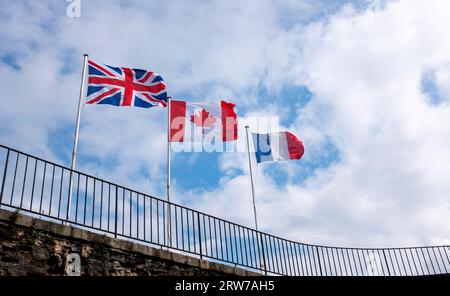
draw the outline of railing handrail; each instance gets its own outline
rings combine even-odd
[[[100,228],[94,227],[95,201],[95,181],[101,183],[101,187],[102,203],[103,201],[103,185],[105,184],[110,187],[116,188],[115,195],[116,200],[115,202],[116,210],[114,211],[115,223],[116,223],[115,230],[116,234],[133,239],[163,246],[166,245],[166,231],[163,226],[164,240],[164,244],[160,244],[159,236],[161,231],[159,227],[159,214],[157,214],[158,230],[158,244],[152,241],[150,242],[146,240],[145,226],[146,226],[145,206],[145,198],[149,198],[151,203],[150,207],[150,211],[152,211],[153,200],[155,200],[157,209],[159,212],[159,203],[162,203],[163,207],[163,222],[165,225],[165,208],[168,207],[168,213],[166,214],[172,213],[172,206],[175,211],[175,215],[177,215],[177,209],[180,209],[181,215],[182,232],[184,220],[183,215],[183,210],[186,210],[186,216],[188,235],[190,234],[189,226],[190,214],[192,217],[192,228],[197,224],[197,229],[192,229],[198,233],[193,233],[194,245],[194,252],[191,252],[191,246],[189,242],[189,250],[184,250],[184,231],[182,234],[183,249],[178,248],[179,237],[178,236],[178,229],[177,227],[176,247],[172,245],[172,238],[169,236],[168,240],[170,248],[200,255],[200,256],[204,255],[202,249],[203,243],[206,248],[206,253],[208,253],[208,243],[211,243],[210,255],[206,255],[207,257],[230,263],[243,265],[252,268],[257,265],[258,258],[259,256],[260,268],[256,268],[261,270],[266,268],[266,264],[270,259],[272,262],[272,269],[274,269],[274,260],[278,264],[278,259],[285,259],[284,268],[287,269],[286,262],[285,247],[286,245],[286,253],[288,254],[289,269],[291,269],[291,259],[292,261],[292,267],[295,271],[294,259],[289,257],[289,256],[293,256],[292,245],[294,245],[294,250],[297,258],[297,252],[301,253],[299,248],[301,247],[303,252],[303,256],[305,256],[304,247],[308,252],[309,266],[305,258],[305,266],[310,267],[312,273],[312,265],[314,262],[314,267],[317,275],[317,272],[316,260],[314,256],[314,249],[316,253],[320,274],[322,274],[322,266],[326,268],[326,262],[321,262],[321,257],[319,253],[319,249],[322,253],[322,261],[328,258],[328,265],[331,269],[331,262],[329,252],[330,250],[334,265],[336,258],[341,269],[338,249],[343,255],[344,250],[348,255],[349,250],[352,253],[354,266],[357,272],[355,255],[354,252],[357,252],[359,263],[362,266],[359,256],[359,252],[364,254],[364,251],[378,253],[381,251],[384,257],[386,267],[389,275],[390,275],[389,265],[386,256],[386,252],[391,257],[392,251],[397,261],[398,259],[396,253],[397,250],[400,254],[400,261],[405,264],[401,251],[405,252],[407,261],[409,260],[405,250],[409,250],[409,251],[415,267],[416,264],[416,257],[421,266],[420,257],[418,251],[419,249],[422,253],[423,259],[427,264],[423,250],[428,252],[429,258],[432,262],[431,256],[428,250],[430,249],[434,252],[437,247],[440,256],[443,262],[443,266],[447,271],[447,266],[439,249],[443,247],[445,256],[448,256],[446,249],[450,247],[447,245],[414,247],[372,247],[368,248],[356,247],[343,247],[311,244],[299,242],[284,238],[265,232],[259,231],[247,226],[238,224],[231,221],[202,212],[198,210],[171,202],[162,199],[112,182],[77,170],[73,170],[63,165],[30,154],[4,145],[0,144],[0,148],[6,149],[9,157],[10,151],[17,153],[16,166],[14,176],[14,182],[16,177],[17,167],[20,155],[27,157],[27,165],[29,158],[36,160],[35,169],[36,171],[37,165],[38,160],[44,164],[44,178],[42,182],[42,193],[44,190],[45,174],[47,165],[53,166],[53,178],[54,177],[55,167],[61,169],[61,189],[59,202],[61,202],[61,195],[63,182],[64,172],[68,172],[71,175],[77,175],[79,180],[81,175],[86,181],[86,189],[84,190],[85,198],[85,205],[83,209],[84,213],[84,220],[86,220],[86,212],[88,211],[86,207],[87,195],[87,188],[88,180],[94,180],[94,186],[92,206],[93,206],[92,219],[92,226],[90,226],[84,222],[79,224],[77,215],[75,221],[61,219],[58,211],[58,217],[51,216],[51,210],[52,204],[51,197],[49,207],[50,211],[50,215],[46,215],[41,213],[37,213],[31,209],[33,204],[31,200],[31,205],[29,210],[24,208],[23,209],[30,212],[64,221],[78,225],[92,228],[101,231],[114,234],[109,227],[111,209],[108,208],[108,230],[102,229],[101,222],[100,223]],[[129,198],[130,204],[129,209],[130,211],[129,223],[130,230],[128,237],[125,233],[124,224],[126,213],[122,212],[122,234],[117,233],[118,228],[117,223],[119,213],[117,208],[119,199],[118,192],[119,188],[122,192],[122,203],[123,211],[125,208],[125,192],[129,193]],[[144,239],[139,239],[139,218],[139,196],[143,196],[144,206]],[[133,209],[132,202],[133,193],[137,196],[137,204],[136,208],[137,216],[137,229],[136,234],[137,238],[132,238],[132,219],[133,215],[132,210]],[[243,249],[242,244],[242,237],[239,238],[239,251],[236,238],[236,229],[237,227],[240,237],[241,235],[241,230],[244,237],[244,244],[246,259],[246,265],[244,265]],[[216,221],[219,225],[220,245],[222,257],[219,256],[217,244]],[[214,227],[216,252],[215,257],[212,243],[210,242],[212,239],[212,233],[211,218],[214,223]],[[21,209],[22,205],[22,202],[19,208],[13,204],[14,183],[12,184],[11,204],[1,204],[14,208]],[[6,158],[5,165],[5,172],[3,176],[2,194],[5,186],[4,182],[6,178],[6,173],[8,166],[8,158]],[[227,230],[226,225],[228,228],[232,260],[229,260]],[[209,223],[209,242],[207,239],[207,232],[206,234],[207,225],[205,225],[205,218],[207,218]],[[171,233],[172,229],[171,223],[172,218],[168,216],[167,219],[169,221],[168,232]],[[226,260],[224,254],[222,234],[225,236],[226,256]],[[78,209],[78,194],[80,190],[80,183],[77,184],[77,211]],[[23,187],[25,187],[27,167],[25,165],[25,173],[23,183]],[[200,249],[200,254],[196,250],[196,237],[198,237],[198,245]],[[111,191],[109,191],[108,200],[108,206],[110,208],[111,198]],[[251,267],[249,265],[249,261],[247,249],[247,243],[250,254]],[[242,262],[243,263],[234,262],[233,256],[236,254],[236,260],[239,261],[239,256]],[[102,215],[103,211],[102,204],[100,210],[100,219],[104,218]],[[439,271],[440,267],[436,254],[434,254],[435,261],[438,263]],[[313,263],[311,263],[311,255],[308,248],[312,248],[312,256]],[[203,220],[203,234],[200,220],[200,215]],[[52,179],[52,190],[51,194],[53,195],[54,178]],[[233,252],[233,237],[235,241],[235,249]],[[254,250],[252,255],[252,249],[250,243],[253,243]],[[234,238],[231,232],[231,227],[233,227],[234,233]],[[282,258],[281,252],[280,241],[282,246],[283,256]],[[337,258],[334,257],[333,249],[337,254]],[[348,263],[350,264],[351,258],[347,256]],[[413,250],[417,253],[415,258],[412,252]],[[178,217],[175,217],[175,223],[178,223]],[[255,247],[255,238],[257,241],[257,250]],[[324,248],[328,257],[324,257]],[[197,222],[194,221],[194,215],[196,215]],[[279,273],[278,272],[271,270],[270,273]],[[43,197],[41,193],[41,207]],[[275,256],[271,253],[275,249]],[[22,187],[22,199],[24,189]],[[299,268],[298,263],[298,257],[297,260],[297,268]],[[34,189],[34,180],[33,178],[33,191]],[[152,220],[150,222],[150,228],[152,225]],[[268,238],[270,245],[266,242]],[[392,265],[394,261],[390,258]],[[343,257],[344,266],[345,268],[345,261]],[[255,264],[253,264],[253,259],[255,259]],[[245,236],[245,232],[247,232],[247,237]],[[270,251],[270,253],[266,254],[264,253]],[[401,269],[397,262],[399,270]],[[383,268],[383,262],[380,266]],[[36,172],[35,172],[34,179],[36,177]],[[223,225],[223,233],[221,222]],[[152,231],[149,235],[153,235]],[[289,253],[288,245],[289,245],[290,251]],[[58,203],[59,210],[61,209]],[[411,265],[409,270],[412,270]],[[68,203],[71,202],[69,198]],[[151,215],[150,220],[153,219]],[[70,206],[68,210],[70,212]],[[263,236],[265,239],[263,242]],[[266,259],[266,255],[269,255]]]

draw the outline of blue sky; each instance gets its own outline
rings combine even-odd
[[[83,54],[88,53],[96,61],[113,65],[154,70],[164,78],[169,94],[174,98],[191,101],[211,101],[223,99],[236,103],[239,119],[243,122],[252,118],[278,117],[282,129],[291,131],[303,141],[306,153],[301,160],[258,166],[256,177],[258,209],[263,230],[293,239],[313,243],[359,246],[382,246],[448,243],[450,205],[447,198],[450,161],[449,122],[450,68],[450,41],[448,35],[435,28],[447,28],[448,1],[401,0],[385,1],[236,1],[121,1],[81,0],[81,16],[73,19],[65,13],[70,2],[62,1],[0,1],[0,86],[4,90],[0,111],[0,143],[67,165],[70,161]],[[105,106],[84,106],[82,114],[78,159],[78,169],[159,197],[165,197],[166,157],[166,112],[161,109],[139,109]],[[172,165],[173,198],[180,203],[251,227],[253,222],[247,155],[242,153],[174,153]],[[240,129],[240,142],[246,139]]]

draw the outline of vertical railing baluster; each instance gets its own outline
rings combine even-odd
[[[323,272],[325,276],[328,275],[327,270],[326,259],[324,254],[323,247],[319,246],[318,248],[320,249],[319,258],[321,253],[322,257],[323,267]]]
[[[84,196],[85,194],[84,198],[83,219],[83,223],[85,226],[86,222],[87,205],[87,199],[88,183],[88,178],[87,176],[83,176],[85,177],[85,189]]]
[[[389,257],[392,268],[392,273],[391,275],[395,276],[396,274],[395,268],[392,258],[391,254],[391,250],[389,249],[387,250]]]
[[[390,275],[391,277],[391,274],[388,263],[386,258],[385,251],[386,250],[382,250],[383,255],[385,262],[389,277]]]
[[[304,263],[304,254],[302,254],[303,250],[303,245],[301,244],[297,244],[294,246],[296,246],[295,248],[298,253],[300,266],[301,268],[301,275],[303,276],[305,275],[305,271],[306,265]]]
[[[110,220],[111,204],[110,206],[111,200],[111,183],[108,183],[108,207],[107,220],[108,218],[107,224],[107,228],[109,232],[110,230]],[[116,198],[117,200],[117,195]],[[116,209],[116,204],[115,207]]]
[[[144,241],[146,241],[146,197],[147,196],[143,195],[144,211],[144,221],[143,225],[144,229],[143,228],[144,234]]]
[[[442,256],[440,249],[442,247],[437,247],[437,249],[441,259],[441,261],[445,270],[445,273],[449,273],[448,272],[444,258]]]
[[[198,229],[199,245],[200,255],[200,259],[202,259],[203,258],[202,245],[201,233],[200,220],[200,215],[198,211],[197,214],[197,219]]]
[[[219,259],[219,255],[217,241],[217,235],[216,220],[217,219],[213,218],[214,225],[215,243],[216,254],[216,258]]]
[[[250,236],[248,228],[244,228],[244,229],[246,232],[246,243],[248,246],[248,250],[250,261],[249,266],[252,267],[253,267],[253,259],[254,259],[252,251],[251,242]]]
[[[25,188],[26,179],[28,163],[28,155],[26,158],[26,162],[24,176],[22,187],[22,191],[21,195],[20,206],[18,207],[22,208],[24,194]]]
[[[270,235],[265,235],[265,242],[267,253],[267,264],[266,269],[268,272],[272,272],[275,273],[275,267],[273,255],[273,252],[270,239]]]
[[[361,276],[364,276],[364,270],[362,266],[360,255],[360,251],[362,250],[356,250],[358,261],[361,272]]]
[[[60,213],[61,205],[63,185],[64,173],[64,168],[61,168],[61,174],[60,191],[58,203],[58,216],[56,217],[60,218]]]
[[[411,276],[413,275],[412,268],[410,264],[408,256],[405,249],[403,249],[404,255],[405,253],[406,261],[408,264],[409,270],[411,274]]]
[[[394,251],[394,253],[399,269],[400,272],[400,276],[402,276],[402,271],[401,267],[403,266],[403,270],[405,271],[405,275],[407,275],[406,270],[406,268],[402,257],[401,254],[400,250],[397,249]],[[395,251],[399,251],[398,252],[400,258],[400,260],[401,266],[398,262],[397,252],[395,252]]]
[[[125,204],[125,188],[122,188],[122,215],[121,220],[122,222],[121,233],[124,237],[125,235]]]
[[[318,259],[319,268],[320,276],[324,275],[322,273],[322,269],[320,257],[320,254],[318,250],[318,247],[316,246],[317,257]]]
[[[91,226],[94,227],[95,210],[96,196],[96,180],[94,177],[93,188],[93,198],[92,209],[92,213]]]
[[[115,238],[117,238],[118,229],[118,186],[115,186]]]
[[[191,248],[190,239],[190,232],[189,217],[189,212],[190,211],[186,210],[186,215],[187,225],[187,229],[188,233],[187,231],[188,245],[188,250],[190,253]]]
[[[49,216],[51,216],[52,204],[53,191],[54,185],[55,170],[55,166],[53,164],[52,167],[52,177],[51,186],[50,199],[49,212]]]
[[[328,266],[329,268],[330,273],[331,277],[333,275],[331,263],[329,253],[329,248],[327,247],[325,247],[325,251],[327,255]]]
[[[15,185],[16,178],[18,165],[19,160],[19,156],[20,156],[18,152],[17,155],[15,167],[13,179],[11,194],[10,205],[13,205],[13,200]]]
[[[292,248],[292,243],[291,241],[287,241],[288,247],[288,251],[290,254],[290,258],[291,258],[293,274],[291,275],[296,276],[297,276],[298,269],[296,269],[294,257],[294,254]]]
[[[380,249],[377,249],[373,251],[376,251],[376,253],[379,259],[379,261],[378,261],[381,268],[381,271],[384,277],[386,275],[384,269],[383,265],[383,261],[380,255]],[[412,273],[412,268],[411,271]]]
[[[297,243],[293,243],[293,248],[295,256],[295,262],[297,267],[298,275],[298,276],[302,275],[301,273],[301,269],[299,263],[299,258],[297,248]]]
[[[136,225],[137,230],[136,235],[137,239],[139,239],[139,195],[140,194],[136,193],[136,208],[137,210]]]
[[[195,223],[196,225],[194,218],[194,211],[191,211],[192,221],[192,227],[193,239],[194,249],[194,253],[198,252],[197,251],[196,242],[196,238]]]
[[[420,275],[424,275],[425,274],[424,270],[422,266],[421,260],[419,254],[417,250],[417,248],[414,248],[418,262],[420,267],[421,273]]]
[[[241,259],[240,264],[243,265],[244,265],[244,255],[242,245],[242,240],[240,228],[242,228],[238,225],[236,225],[238,234],[239,243],[240,259]]]
[[[311,256],[309,250],[309,246],[307,245],[305,245],[308,255],[309,267],[311,274],[312,275],[314,275],[313,268],[312,270],[313,266],[311,262]]]
[[[101,181],[101,193],[100,200],[101,198],[100,205],[100,224],[99,228],[102,229],[102,225],[103,209],[103,199],[104,183],[105,182]]]
[[[231,223],[227,223],[228,227],[228,231],[230,240],[229,239],[230,243],[230,250],[231,258],[231,262],[235,263],[234,258],[233,241],[233,237],[231,231]]]
[[[349,264],[350,274],[352,276],[354,275],[353,272],[352,264],[350,255],[349,254],[349,249],[345,249],[347,260]]]
[[[7,170],[9,162],[9,159],[10,151],[11,150],[7,149],[7,154],[5,162],[5,166],[2,179],[2,185],[0,193],[0,204],[4,203],[3,202],[3,197],[4,189],[6,181],[7,174]]]
[[[355,275],[357,276],[359,275],[356,261],[354,254],[354,250],[356,249],[350,249],[350,251],[352,255],[353,261],[353,265],[355,269]]]
[[[446,256],[447,260],[450,266],[450,259],[447,253],[447,248],[450,248],[447,246],[448,247],[444,246],[443,249],[444,249],[444,253]]]
[[[223,224],[224,236],[225,244],[225,248],[226,260],[229,261],[228,243],[228,240],[226,228],[226,223],[224,220]]]
[[[182,250],[185,250],[184,233],[184,222],[183,213],[183,209],[184,208],[180,207],[180,217],[181,223],[180,221],[181,225],[181,238],[182,246]]]
[[[214,257],[214,250],[212,240],[213,242],[212,237],[212,231],[211,222],[211,218],[212,217],[208,216],[209,235],[210,247],[211,253],[211,257]]]
[[[179,246],[178,231],[178,215],[177,210],[178,206],[175,206],[175,226],[176,234],[175,232],[176,236],[176,247],[178,250]]]
[[[35,163],[33,178],[31,194],[30,205],[30,210],[32,211],[33,206],[34,192],[36,176],[37,168],[38,164],[38,160],[36,158]]]
[[[42,183],[41,192],[40,203],[39,210],[39,214],[42,214],[42,207],[44,192],[45,184],[46,170],[47,164],[48,163],[44,162],[44,170]]]
[[[428,275],[430,275],[431,274],[429,269],[428,266],[426,258],[423,251],[423,248],[419,248],[420,251],[422,255],[423,261],[424,259],[424,264],[426,268]]]
[[[440,267],[440,265],[435,252],[435,248],[433,247],[431,247],[432,252],[434,256],[436,262],[439,269],[439,272],[441,275],[442,271]]]
[[[159,245],[160,243],[160,235],[159,218],[159,200],[156,200],[157,214],[156,212],[157,216],[157,241]]]
[[[219,235],[220,245],[221,255],[221,259],[223,260],[225,259],[224,255],[222,233],[221,220],[218,220]]]
[[[347,268],[345,259],[344,250],[345,249],[341,248],[340,249],[342,256],[342,260],[344,265],[344,269],[347,277],[349,274]]]
[[[260,267],[260,256],[261,255],[257,254],[257,250],[258,251],[256,247],[255,249],[255,244],[254,231],[252,230],[248,230],[249,236],[249,243],[250,241],[252,242],[252,246],[251,247],[253,250],[253,256],[255,264],[254,263],[255,268],[261,270]],[[251,238],[250,236],[251,233]],[[258,241],[257,242],[258,244]]]
[[[434,264],[428,249],[430,248],[425,248],[427,252],[428,256],[430,259],[431,265],[433,270],[433,274],[436,274],[435,267],[434,269]]]
[[[164,202],[162,200],[161,205],[162,203],[163,219],[163,236],[164,238],[163,243],[165,247],[166,245],[166,206]]]
[[[411,249],[408,249],[412,259],[413,265],[415,267],[416,275],[419,275],[415,260],[414,256]],[[384,253],[384,250],[383,251]]]
[[[77,189],[76,202],[75,219],[76,224],[78,220],[78,216],[79,200],[79,196],[80,180],[80,175],[81,174],[77,173]],[[70,193],[70,190],[69,191]]]
[[[282,274],[285,275],[286,275],[287,271],[286,258],[284,253],[284,249],[280,247],[280,239],[278,238],[276,238],[278,248],[280,256],[280,261],[282,268]]]
[[[273,257],[275,258],[276,268],[276,272],[279,274],[281,274],[280,270],[280,264],[278,258],[278,254],[275,242],[274,241],[274,237],[272,236],[270,236],[270,240],[271,252],[272,250],[274,254]],[[275,271],[275,268],[274,269]]]
[[[132,213],[133,215],[132,210],[132,192],[133,191],[129,190],[129,201],[130,199],[129,208],[129,236],[130,238],[134,237],[132,235]]]
[[[150,197],[150,241],[153,242],[153,199],[154,198]]]
[[[257,234],[258,235],[259,233],[259,237],[261,244],[261,249],[260,251],[262,255],[262,259],[263,269],[266,276],[267,274],[267,270],[266,261],[265,250],[262,238],[262,233],[258,231]]]
[[[341,263],[339,255],[339,250],[340,249],[336,248],[335,247],[336,257],[338,263],[340,274],[340,276],[343,276],[342,264]],[[347,275],[347,274],[348,273],[344,274]]]
[[[290,262],[289,249],[287,247],[287,241],[285,240],[282,240],[282,245],[284,251],[285,249],[285,256],[287,260],[287,265],[289,269],[287,270],[289,270],[289,274],[286,275],[292,275],[291,260]],[[284,241],[284,244],[283,242]]]
[[[334,270],[335,276],[340,276],[340,272],[338,275],[338,270],[336,266],[336,257],[334,252],[334,248],[331,247],[330,249],[331,255],[331,259],[333,263]]]
[[[204,251],[206,256],[208,256],[209,253],[208,252],[207,234],[206,227],[205,218],[205,214],[202,214],[203,226],[203,238],[205,242],[205,251]]]

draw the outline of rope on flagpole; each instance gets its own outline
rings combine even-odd
[[[246,130],[246,134],[248,158],[249,164],[250,174],[251,184],[253,203],[254,212],[255,228],[257,232],[258,230],[257,215],[255,199],[255,191],[253,179],[253,174],[251,162],[250,148],[249,139],[249,126],[245,126]]]
[[[70,216],[71,206],[73,187],[73,171],[75,170],[76,164],[77,148],[81,114],[85,92],[85,77],[88,60],[88,54],[84,54],[84,59],[82,72],[81,83],[79,98],[77,116],[75,131],[74,136],[74,140],[72,156],[70,175],[69,184],[69,189],[68,202],[66,218],[67,221],[70,221]]]

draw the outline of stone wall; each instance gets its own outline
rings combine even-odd
[[[241,269],[211,262],[197,258],[114,238],[73,227],[38,219],[11,211],[0,209],[0,276],[11,275],[87,275],[91,276],[102,275],[137,275],[141,276],[164,275],[257,275],[257,274]]]

